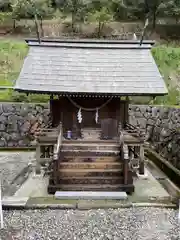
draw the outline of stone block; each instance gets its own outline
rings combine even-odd
[[[80,199],[97,200],[106,199],[125,200],[127,199],[127,195],[126,192],[87,192],[79,191],[81,192],[76,191],[76,192],[71,191],[71,192],[62,191],[57,191],[55,194],[55,198],[58,199]]]

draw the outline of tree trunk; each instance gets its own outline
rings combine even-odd
[[[72,11],[72,15],[71,18],[72,16],[71,21],[71,25],[72,31],[74,34],[75,31],[74,26],[75,20],[75,16],[74,11]]]
[[[40,35],[39,30],[39,26],[38,21],[36,13],[34,17],[35,19],[34,18],[35,22],[36,30],[38,41],[39,39],[39,43],[41,43]]]
[[[73,0],[72,3],[72,26],[71,24],[72,28],[72,32],[75,32],[75,25],[76,21],[77,7],[77,0]]]
[[[16,28],[16,19],[13,19],[13,32]]]
[[[41,37],[44,37],[44,33],[43,24],[43,20],[41,16],[40,19],[40,23],[41,33]]]
[[[156,10],[154,10],[153,13],[153,25],[152,23],[153,27],[153,31],[156,27]]]
[[[100,38],[101,36],[101,26],[102,24],[100,20],[99,19],[98,26],[98,30],[97,37]]]

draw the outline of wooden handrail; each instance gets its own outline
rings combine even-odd
[[[119,134],[119,140],[121,155],[121,161],[123,161],[123,170],[124,180],[124,184],[128,184],[128,167],[129,155],[128,144],[127,146],[124,142],[124,134],[121,124],[119,124],[119,130],[118,128],[119,132],[118,130]]]
[[[54,157],[53,155],[54,160],[58,160],[62,144],[63,131],[62,127],[62,123],[60,123],[59,126],[59,131],[57,140],[57,144],[55,149],[54,152]]]
[[[136,127],[133,125],[129,123],[126,123],[125,125],[125,129],[127,133],[131,134],[131,135],[140,139],[143,141],[144,141],[144,131],[137,127]]]

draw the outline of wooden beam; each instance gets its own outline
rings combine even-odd
[[[142,174],[143,176],[144,172],[144,147],[142,144],[140,147],[140,157],[139,170],[139,174]]]

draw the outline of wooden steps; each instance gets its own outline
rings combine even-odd
[[[64,178],[65,177],[71,177],[71,178],[75,177],[79,177],[83,178],[93,176],[97,177],[97,176],[101,177],[114,176],[123,176],[122,171],[119,171],[119,169],[107,169],[103,171],[102,170],[102,169],[97,170],[95,169],[72,169],[64,169],[58,172],[58,178],[60,175],[60,179]]]
[[[54,169],[58,169],[50,176],[49,185],[48,189],[49,193],[54,193],[57,191],[123,191],[128,189],[131,191],[133,188],[133,180],[131,171],[129,171],[129,176],[127,180],[126,185],[124,183],[123,162],[120,157],[120,148],[119,144],[115,141],[97,141],[99,142],[91,141],[85,141],[65,140],[63,142],[60,157],[58,164]]]
[[[89,156],[94,157],[99,156],[103,157],[104,156],[119,156],[119,151],[113,151],[107,150],[109,151],[101,150],[97,151],[81,150],[80,151],[78,150],[73,151],[67,150],[63,151],[62,149],[61,154],[61,158],[68,156],[68,157],[71,156],[76,156],[80,157],[78,156],[84,157],[82,156],[86,157]]]
[[[79,163],[83,162],[87,163],[92,162],[101,163],[105,162],[108,163],[115,162],[119,162],[120,160],[119,161],[119,156],[96,156],[98,155],[93,156],[89,154],[90,155],[84,156],[79,156],[75,155],[73,156],[69,154],[69,156],[63,156],[61,159],[61,163],[64,162],[79,162]]]
[[[92,169],[98,170],[98,169],[102,171],[103,171],[107,169],[122,169],[122,163],[118,162],[109,162],[111,163],[105,162],[94,162],[90,163],[76,162],[64,162],[60,163],[60,170],[65,169],[75,169],[80,170],[78,169],[83,169],[94,170]]]
[[[59,173],[62,178],[65,177],[74,177],[78,176],[83,178],[87,176],[113,176],[111,175],[116,176],[120,176],[120,175],[122,171],[118,169],[70,169],[72,168],[68,169],[67,168],[65,169],[59,169]]]
[[[83,178],[78,176],[72,177],[65,177],[61,178],[60,182],[60,186],[61,184],[63,185],[67,184],[68,186],[74,184],[74,185],[81,184],[85,185],[86,184],[94,184],[98,185],[111,184],[111,185],[118,184],[122,184],[124,183],[124,179],[123,176],[103,176],[105,177],[99,176],[84,176]],[[130,184],[133,182],[131,181],[127,182]]]
[[[121,188],[122,190],[123,184],[92,184],[59,184],[54,187],[54,190],[58,189],[62,191],[120,191]],[[53,188],[53,186],[50,187]]]
[[[116,144],[94,144],[90,143],[88,144],[82,143],[84,144],[79,144],[75,143],[77,144],[63,144],[62,149],[62,151],[77,151],[81,152],[86,151],[88,150],[89,152],[93,151],[94,152],[101,152],[105,151],[108,152],[106,151],[112,152],[121,150],[120,149],[120,147]]]

